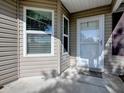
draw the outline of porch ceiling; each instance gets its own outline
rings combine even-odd
[[[112,0],[61,0],[63,4],[69,11],[70,12],[72,13],[85,10],[98,7],[111,4]]]

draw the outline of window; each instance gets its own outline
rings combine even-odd
[[[54,16],[54,11],[52,10],[41,9],[37,8],[25,7],[24,10],[24,55],[30,56],[33,55],[31,56],[47,55],[52,55],[54,50],[53,48],[54,40],[53,35],[54,37],[54,30],[53,32],[54,26],[53,28]]]
[[[69,19],[65,16],[63,14],[63,52],[65,53],[69,52]]]

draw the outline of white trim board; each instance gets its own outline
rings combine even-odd
[[[112,11],[115,12],[122,2],[124,0],[116,0],[116,4],[114,6]]]
[[[63,14],[63,20],[62,33],[62,42],[63,40],[62,45],[62,54],[65,55],[63,54],[68,54],[69,52],[69,18]],[[64,32],[64,17],[68,22],[68,35],[65,35]],[[68,51],[66,52],[64,52],[64,36],[68,38]]]

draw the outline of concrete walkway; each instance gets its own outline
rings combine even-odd
[[[64,72],[61,76],[54,78],[45,79],[41,79],[41,77],[34,77],[22,78],[5,86],[6,87],[1,90],[0,89],[0,93],[124,93],[124,85],[121,80],[117,77],[110,75],[103,75],[103,78],[99,78],[83,75],[78,74],[78,70],[77,70],[74,68],[70,68]]]

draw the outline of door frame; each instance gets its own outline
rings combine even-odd
[[[79,35],[80,29],[80,23],[83,22],[88,21],[97,20],[98,19],[99,20],[101,24],[100,25],[100,29],[103,30],[99,33],[103,36],[101,37],[102,41],[102,52],[100,57],[99,58],[99,62],[101,59],[102,63],[102,67],[100,68],[100,72],[103,72],[104,70],[104,15],[96,15],[98,16],[94,16],[82,18],[77,19],[77,39],[76,37],[77,41],[77,44],[76,49],[77,47],[76,51],[77,50],[76,65],[77,67],[78,65],[78,64],[80,57],[80,33]]]

